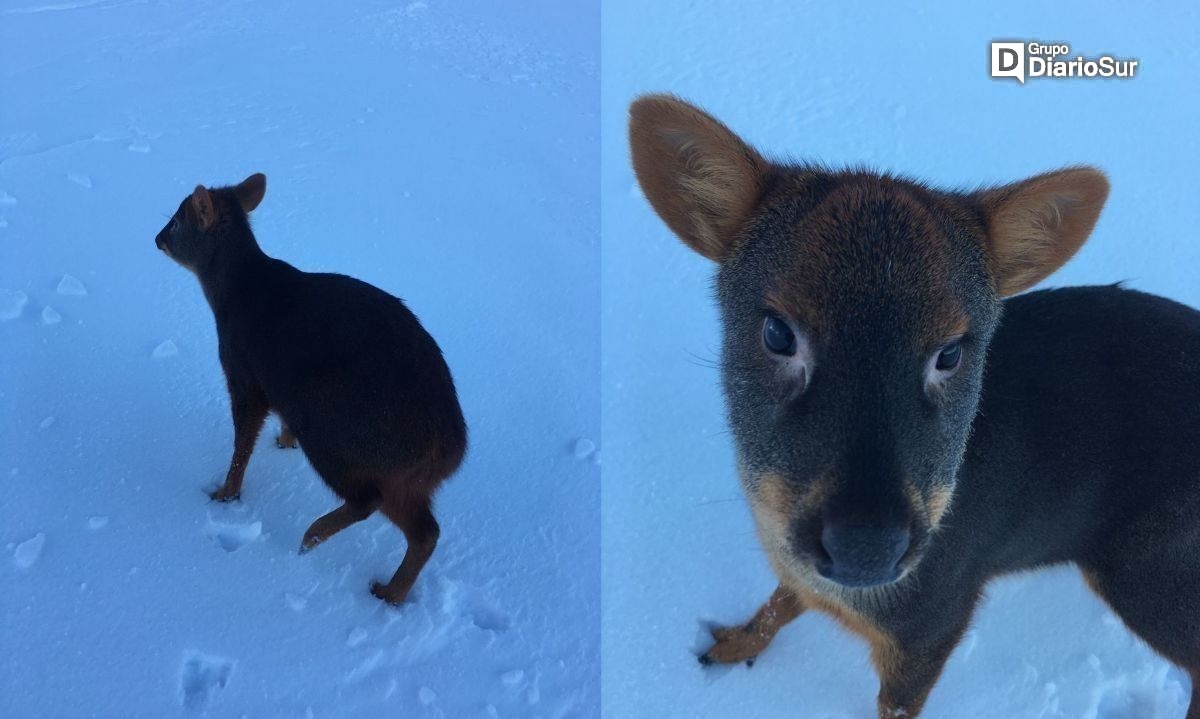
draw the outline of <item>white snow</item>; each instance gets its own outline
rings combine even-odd
[[[77,278],[68,274],[62,276],[56,290],[59,295],[70,296],[85,296],[89,293],[83,283]]]
[[[152,357],[155,359],[163,359],[172,357],[178,354],[178,348],[174,341],[168,339],[158,344],[152,351]]]
[[[821,614],[809,613],[784,629],[752,668],[701,670],[694,655],[709,644],[704,622],[731,623],[747,620],[775,586],[737,482],[717,371],[707,366],[720,350],[719,327],[711,292],[712,265],[683,246],[654,214],[637,189],[628,163],[627,104],[637,93],[669,91],[693,99],[770,154],[845,165],[865,163],[956,188],[1007,181],[1073,163],[1094,163],[1109,172],[1114,190],[1091,240],[1050,284],[1130,282],[1131,286],[1200,306],[1200,211],[1195,128],[1200,125],[1200,96],[1194,91],[1195,25],[1153,7],[1019,1],[988,5],[876,3],[853,10],[838,3],[605,0],[604,7],[603,207],[604,385],[603,605],[605,713],[613,716],[858,718],[875,716],[876,681],[864,643]],[[1137,641],[1087,588],[1074,569],[1066,567],[999,580],[979,608],[971,635],[955,652],[921,716],[930,719],[1182,719],[1190,686],[1187,676]],[[987,78],[988,42],[1025,37],[1068,42],[1082,54],[1109,52],[1142,58],[1145,74],[1128,83],[1081,81],[1015,83]]]
[[[596,446],[594,442],[585,438],[580,438],[575,443],[573,447],[573,455],[578,459],[586,459],[596,452]]]
[[[599,469],[564,450],[578,437],[599,437],[597,7],[553,2],[317,3],[303,7],[224,0],[201,4],[10,0],[0,12],[0,208],[8,224],[0,235],[0,286],[28,294],[23,316],[0,324],[1,543],[10,559],[0,565],[0,717],[599,716]],[[258,170],[268,175],[268,191],[253,223],[264,250],[304,269],[352,274],[404,298],[442,347],[456,380],[472,439],[466,463],[436,497],[442,540],[405,605],[392,609],[369,594],[370,582],[389,579],[405,553],[403,534],[380,515],[350,527],[306,555],[296,553],[306,527],[339,503],[295,449],[276,449],[271,419],[250,462],[240,504],[217,505],[203,493],[221,483],[231,454],[232,430],[211,311],[194,277],[156,250],[154,237],[196,183],[231,184]],[[539,678],[537,695],[513,691],[500,677],[515,668]]]
[[[428,687],[421,687],[418,691],[418,700],[422,705],[427,706],[432,705],[437,699],[437,693]]]
[[[14,564],[20,569],[25,570],[33,566],[38,560],[44,547],[46,540],[45,534],[39,532],[31,538],[16,545],[13,555]]]
[[[234,660],[209,655],[190,650],[185,653],[180,671],[180,693],[184,708],[193,711],[205,709],[215,693],[224,688],[232,675],[235,664]]]
[[[26,293],[20,290],[4,289],[0,289],[0,321],[14,320],[20,317],[28,301],[28,297]]]

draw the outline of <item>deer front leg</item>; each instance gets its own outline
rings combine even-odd
[[[747,623],[739,626],[714,628],[711,633],[716,643],[704,654],[699,657],[700,663],[707,666],[716,663],[734,663],[744,661],[751,666],[757,657],[770,643],[779,630],[802,613],[806,609],[799,596],[783,585],[779,585],[768,600]]]
[[[954,648],[960,639],[967,622],[964,618],[954,630],[942,633],[935,631],[917,641],[902,642],[882,633],[870,638],[872,646],[872,659],[880,675],[881,687],[878,697],[878,710],[880,719],[913,719],[918,716]]]
[[[258,393],[235,389],[230,385],[231,405],[234,429],[234,449],[224,485],[210,495],[213,500],[224,502],[239,499],[245,471],[255,442],[268,414],[268,404]]]

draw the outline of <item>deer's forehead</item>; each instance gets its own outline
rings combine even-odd
[[[831,335],[840,327],[859,327],[871,331],[888,330],[912,335],[915,342],[936,342],[936,338],[961,334],[967,321],[965,290],[972,283],[986,282],[986,276],[963,256],[961,238],[954,237],[955,223],[938,205],[936,198],[923,197],[920,190],[893,181],[849,182],[831,189],[817,202],[800,209],[786,207],[786,197],[751,230],[742,256],[732,270],[732,284],[751,284],[764,306],[790,316],[819,333]]]

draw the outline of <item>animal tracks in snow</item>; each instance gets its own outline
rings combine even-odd
[[[162,342],[155,347],[152,352],[153,359],[164,359],[175,356],[179,353],[178,346],[172,340],[168,339]]]
[[[57,286],[56,291],[59,295],[80,297],[87,296],[88,292],[85,286],[78,278],[68,274],[64,274]]]
[[[192,650],[185,652],[180,671],[180,687],[181,703],[184,708],[193,711],[204,709],[212,699],[215,693],[226,686],[233,672],[235,662],[231,659],[210,655]]]
[[[39,532],[31,538],[21,542],[14,547],[13,558],[14,564],[19,568],[24,570],[32,567],[37,562],[41,555],[46,541],[46,537],[44,533]]]
[[[246,523],[228,523],[213,519],[210,515],[204,530],[206,535],[218,546],[228,552],[234,552],[259,539],[262,533],[262,521],[257,521]]]
[[[0,321],[7,321],[16,319],[21,316],[28,301],[28,297],[26,293],[20,290],[8,289],[0,289]]]

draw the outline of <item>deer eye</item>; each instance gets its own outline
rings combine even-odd
[[[762,332],[763,343],[767,350],[774,354],[786,356],[794,356],[797,350],[796,336],[786,322],[774,315],[768,315],[764,320]]]
[[[952,371],[958,367],[961,361],[962,354],[961,341],[956,340],[942,347],[937,356],[935,363],[935,368],[940,371],[947,372]]]

